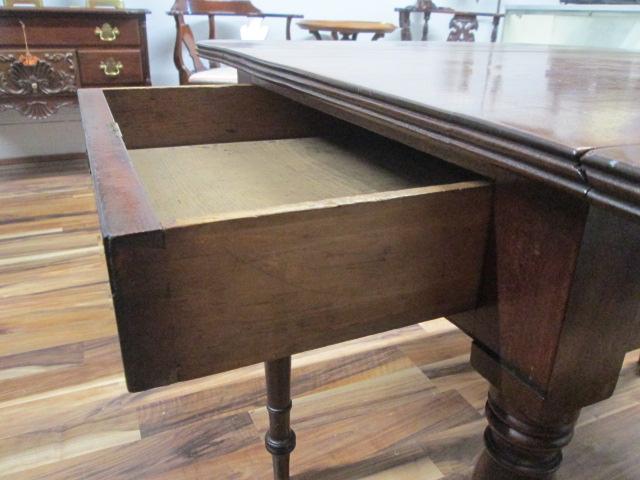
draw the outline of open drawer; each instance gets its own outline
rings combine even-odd
[[[145,88],[80,91],[80,102],[129,390],[137,391],[240,367],[470,309],[476,305],[491,207],[491,186],[466,172],[400,144],[315,111],[254,86]]]

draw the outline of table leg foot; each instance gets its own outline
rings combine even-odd
[[[551,479],[560,466],[562,459],[562,450],[571,440],[578,412],[556,421],[533,421],[510,408],[495,389],[490,392],[486,408],[486,413],[489,425],[484,434],[485,450],[476,465],[473,480],[523,480],[528,479],[547,480]]]
[[[296,435],[290,427],[290,412],[292,405],[290,391],[291,365],[291,357],[286,357],[273,361],[265,362],[265,368],[267,388],[267,409],[269,417],[269,429],[265,437],[265,445],[268,452],[272,455],[274,480],[286,480],[290,478],[289,473],[290,455],[296,445]]]

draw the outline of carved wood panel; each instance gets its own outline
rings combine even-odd
[[[40,59],[33,65],[24,64],[19,60],[23,52],[11,51],[0,51],[0,95],[23,96],[40,96],[66,94],[75,94],[78,87],[78,76],[77,59],[74,52],[66,51],[51,51],[35,50],[31,53]]]
[[[455,14],[449,24],[450,31],[448,36],[447,41],[464,42],[475,42],[475,33],[478,28],[478,20],[476,15],[459,14]]]

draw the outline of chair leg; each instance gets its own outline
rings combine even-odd
[[[272,455],[274,480],[289,480],[289,472],[290,455],[296,445],[296,437],[294,432],[290,427],[290,411],[292,406],[290,390],[291,368],[291,356],[271,361],[265,362],[265,368],[267,388],[267,409],[269,416],[269,429],[265,438],[266,449]]]

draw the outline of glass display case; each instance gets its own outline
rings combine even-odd
[[[622,6],[606,5],[557,5],[541,6],[511,5],[506,8],[502,39],[506,43],[551,44],[640,50],[640,6],[626,5]]]

